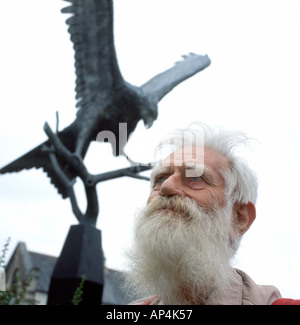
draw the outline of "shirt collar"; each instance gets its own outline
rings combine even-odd
[[[242,305],[242,301],[243,281],[241,275],[234,269],[232,269],[232,274],[231,278],[229,282],[229,285],[225,293],[221,296],[216,299],[213,304],[216,305]]]

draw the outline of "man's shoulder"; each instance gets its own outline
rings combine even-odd
[[[242,297],[242,301],[243,305],[270,305],[277,299],[282,297],[279,291],[275,286],[271,285],[263,285],[257,284],[244,272],[236,268],[236,272],[242,277],[243,284]]]
[[[275,286],[269,285],[260,285],[255,283],[245,272],[235,268],[235,274],[236,290],[229,295],[223,299],[221,304],[231,304],[254,305],[270,305],[277,299],[281,298],[281,295],[279,291]],[[128,305],[162,305],[163,303],[160,295],[156,295],[152,296],[146,297],[133,301]]]

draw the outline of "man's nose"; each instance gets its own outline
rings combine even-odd
[[[159,193],[162,196],[170,197],[176,195],[181,196],[179,197],[184,197],[185,195],[182,187],[183,187],[181,180],[179,175],[170,175],[161,185],[161,187]]]

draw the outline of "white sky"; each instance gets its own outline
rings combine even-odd
[[[158,121],[147,131],[141,122],[127,145],[127,153],[134,160],[146,162],[152,159],[152,148],[164,134],[176,127],[183,127],[196,120],[212,125],[222,125],[230,129],[242,130],[257,140],[247,156],[260,181],[259,196],[257,207],[257,219],[244,238],[235,265],[245,271],[258,283],[276,285],[285,297],[300,298],[300,215],[299,206],[300,162],[300,123],[298,113],[300,102],[300,1],[294,0],[115,0],[115,41],[120,68],[126,80],[138,86],[157,74],[172,66],[184,54],[191,52],[210,55],[212,63],[210,67],[177,87],[160,102]],[[60,14],[60,9],[69,3],[58,0],[16,0],[0,2],[0,135],[0,167],[14,160],[46,139],[43,129],[45,120],[55,129],[55,112],[59,110],[61,130],[75,119],[75,81],[73,51],[65,23],[66,15]],[[31,170],[0,177],[0,247],[11,236],[11,252],[19,241],[25,241],[29,250],[58,256],[70,226],[77,223],[67,199],[63,201],[42,171]],[[107,267],[122,269],[124,260],[123,251],[130,241],[131,229],[136,209],[144,204],[149,192],[149,185],[146,181],[123,178],[98,184],[100,211],[97,227],[102,230],[103,245]],[[90,172],[97,173],[130,166],[124,158],[113,158],[109,145],[93,143],[86,160]],[[83,191],[77,186],[79,196]]]

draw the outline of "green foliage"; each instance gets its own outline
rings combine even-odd
[[[1,268],[5,268],[5,260],[6,254],[8,250],[10,241],[10,239],[9,237],[4,245],[3,250],[2,248],[2,253],[0,257],[0,266]]]
[[[30,276],[28,279],[21,280],[20,277],[16,277],[15,281],[11,286],[9,290],[5,291],[0,291],[0,305],[19,305],[24,303],[24,299],[29,286],[30,286],[32,279]],[[27,302],[28,305],[31,305],[36,304],[36,301],[33,299]]]
[[[24,299],[29,286],[30,286],[32,280],[32,276],[22,280],[17,276],[14,282],[8,290],[4,291],[0,291],[0,305],[19,305],[24,302]],[[5,268],[5,259],[9,246],[10,238],[8,238],[8,239],[4,245],[1,256],[0,257],[0,266],[1,268]],[[36,304],[35,300],[31,300],[26,303],[29,304]]]
[[[73,296],[72,303],[74,305],[80,305],[78,304],[82,301],[83,287],[86,280],[86,276],[85,274],[81,276],[81,280],[79,284],[79,285],[75,291]]]

